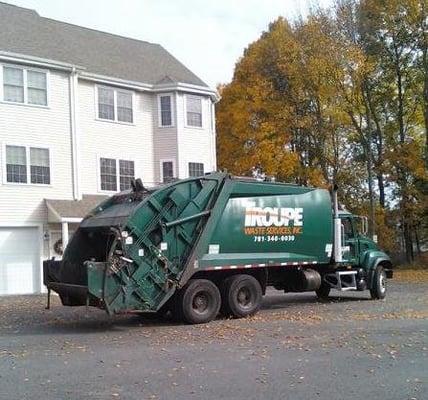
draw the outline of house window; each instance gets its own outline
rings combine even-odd
[[[9,102],[47,106],[47,74],[44,72],[23,68],[3,66],[3,100]]]
[[[22,69],[9,67],[3,67],[3,91],[4,101],[16,102],[20,103],[24,103],[24,80],[23,76],[24,74]]]
[[[191,162],[188,164],[189,170],[189,177],[196,177],[204,175],[204,164],[202,163],[197,163]]]
[[[102,87],[98,87],[98,118],[118,122],[133,123],[133,96],[131,92],[113,89],[114,88]]]
[[[112,191],[117,191],[117,180],[116,163],[116,159],[105,158],[101,158],[100,161],[101,185],[101,190]]]
[[[131,182],[134,178],[135,176],[134,165],[134,161],[120,160],[119,161],[119,165],[120,185],[120,189],[121,191],[126,190],[131,188]]]
[[[195,127],[202,127],[202,101],[201,97],[193,96],[186,96],[186,107],[187,125]]]
[[[173,125],[172,122],[172,99],[170,95],[162,95],[159,97],[160,117],[160,126],[164,127],[168,127]]]
[[[47,84],[46,79],[46,74],[40,72],[28,70],[27,73],[27,83],[28,103],[31,104],[43,105],[47,105],[47,92],[46,88]]]
[[[49,150],[40,148],[30,148],[30,167],[31,183],[42,184],[50,184],[50,171]]]
[[[26,148],[22,146],[6,146],[6,166],[7,182],[16,183],[27,183],[27,167],[26,152]]]
[[[118,186],[121,191],[129,189],[131,186],[131,180],[133,180],[135,176],[135,170],[134,161],[126,160],[120,160],[109,158],[100,158],[100,176],[101,190],[108,191],[117,191]]]
[[[19,183],[46,184],[46,185],[50,184],[50,158],[48,149],[31,147],[6,145],[6,182],[11,183]],[[29,161],[29,169],[28,166],[28,159]]]
[[[98,112],[99,118],[104,119],[111,120],[115,120],[114,103],[114,90],[105,88],[98,88]]]
[[[174,165],[173,161],[163,161],[162,164],[162,179],[163,183],[167,183],[172,182],[175,178],[174,169]]]
[[[118,91],[117,94],[117,111],[118,121],[132,123],[133,121],[132,95],[131,93],[127,92],[122,92]]]

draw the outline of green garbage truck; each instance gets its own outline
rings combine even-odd
[[[321,298],[327,298],[331,289],[342,291],[355,290],[369,290],[373,299],[383,299],[387,293],[386,279],[392,277],[392,264],[388,255],[366,236],[366,219],[338,209],[336,191],[294,185],[232,176],[226,173],[211,173],[200,177],[181,180],[153,188],[145,188],[140,180],[134,181],[131,189],[112,196],[100,204],[85,217],[66,248],[62,260],[45,260],[44,265],[44,282],[48,289],[58,293],[63,305],[72,306],[86,305],[99,307],[111,314],[133,311],[171,312],[175,316],[189,323],[205,323],[215,318],[220,313],[239,318],[258,312],[267,286],[286,292],[314,291]]]

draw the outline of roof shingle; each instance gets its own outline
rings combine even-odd
[[[20,54],[53,60],[85,67],[87,72],[95,74],[137,82],[152,84],[164,81],[165,77],[174,82],[191,84],[208,87],[208,86],[160,45],[94,30],[42,17],[35,11],[0,2],[0,51]]]
[[[83,195],[81,200],[67,200],[45,199],[46,205],[55,211],[55,214],[62,218],[82,218],[86,216],[89,212],[108,197],[104,195]]]

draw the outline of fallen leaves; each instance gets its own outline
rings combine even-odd
[[[428,310],[401,310],[401,311],[385,313],[381,314],[371,313],[356,313],[351,316],[351,319],[363,321],[375,320],[384,319],[388,320],[399,319],[428,319]]]
[[[394,280],[401,281],[401,282],[420,283],[424,283],[428,282],[428,269],[398,269],[394,271]]]

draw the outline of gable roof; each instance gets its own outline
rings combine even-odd
[[[35,11],[0,2],[0,51],[2,51],[53,60],[84,67],[86,72],[131,81],[152,84],[164,82],[166,78],[171,82],[190,84],[207,87],[205,83],[187,68],[160,45],[103,32],[42,17]]]
[[[109,197],[105,195],[83,195],[81,200],[67,200],[45,199],[46,206],[52,213],[51,219],[49,217],[50,222],[61,222],[61,218],[83,218],[93,209],[103,201]]]

